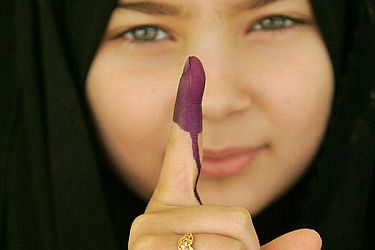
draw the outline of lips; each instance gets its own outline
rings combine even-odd
[[[203,155],[202,174],[206,176],[213,177],[222,177],[234,175],[239,173],[250,166],[255,159],[265,147],[261,145],[260,147],[248,148],[228,148],[221,150],[204,150]]]

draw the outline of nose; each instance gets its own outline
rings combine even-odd
[[[206,76],[206,85],[202,103],[203,112],[203,116],[206,121],[219,121],[227,118],[231,116],[238,115],[247,111],[252,105],[250,94],[247,91],[242,82],[238,62],[234,56],[228,55],[225,53],[220,53],[215,56],[202,56],[202,60],[205,68]]]
[[[251,95],[245,74],[244,65],[241,66],[241,54],[242,50],[238,48],[237,36],[233,32],[231,28],[220,19],[216,19],[218,24],[212,26],[212,18],[208,15],[197,21],[198,25],[194,26],[194,31],[192,34],[189,49],[190,55],[195,55],[202,61],[206,76],[206,83],[202,102],[203,116],[205,122],[222,120],[232,116],[241,114],[248,110],[252,105]]]

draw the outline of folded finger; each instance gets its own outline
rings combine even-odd
[[[180,207],[154,213],[150,213],[139,216],[134,222],[132,226],[133,238],[137,238],[143,235],[161,233],[166,233],[183,234],[187,232],[191,232],[209,234],[216,234],[225,236],[242,242],[249,249],[254,249],[259,248],[259,242],[249,212],[245,209],[237,207],[230,207],[212,206],[202,205],[204,206],[184,207]]]
[[[192,249],[207,250],[211,249],[230,250],[243,250],[247,249],[244,244],[240,241],[225,236],[212,234],[207,234],[193,233],[193,241],[191,245]],[[174,250],[178,249],[178,241],[182,235],[170,234],[149,234],[144,236],[129,244],[129,249],[131,250],[158,249],[169,250]]]

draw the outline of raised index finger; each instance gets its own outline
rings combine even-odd
[[[148,209],[152,206],[154,200],[171,205],[196,205],[201,203],[196,187],[199,176],[201,165],[200,161],[201,155],[200,151],[202,126],[202,100],[205,84],[205,74],[201,63],[197,57],[189,57],[186,61],[181,79],[179,84],[174,111],[172,128],[159,180],[157,187],[149,204]]]

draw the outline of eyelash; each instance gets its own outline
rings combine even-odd
[[[152,43],[156,43],[164,40],[170,37],[167,31],[160,27],[155,25],[144,25],[140,26],[137,26],[119,33],[112,37],[112,40],[119,39],[124,39],[128,42],[132,44],[142,45],[146,45]],[[254,32],[282,32],[292,28],[297,25],[305,24],[309,23],[306,20],[298,18],[293,18],[288,16],[278,15],[268,16],[260,19],[247,31]],[[135,38],[138,31],[139,33],[138,35],[146,34],[146,38],[140,39]],[[147,40],[148,38],[158,39],[160,40]],[[163,33],[160,36],[160,30]],[[272,27],[267,27],[267,25],[272,26]],[[147,32],[152,34],[147,34]],[[278,27],[274,27],[275,25]]]
[[[269,16],[262,18],[255,23],[250,30],[250,31],[261,32],[277,32],[284,31],[288,29],[293,28],[297,25],[305,24],[309,23],[305,20],[300,18],[294,18],[286,16],[280,15],[275,15],[273,16]],[[270,27],[267,28],[267,25],[271,25],[272,23],[273,21],[273,25],[278,25],[280,26],[274,28]],[[263,30],[261,26],[261,25],[264,25]]]
[[[112,39],[117,39],[119,38],[127,40],[131,43],[141,43],[139,44],[148,43],[152,43],[157,42],[162,40],[155,40],[157,41],[151,40],[146,40],[148,36],[152,36],[152,33],[147,35],[147,32],[153,32],[155,37],[151,37],[154,39],[160,38],[160,31],[161,31],[166,34],[166,38],[167,37],[169,36],[166,31],[158,26],[152,25],[141,25],[143,26],[138,26],[119,33],[120,34],[115,35]],[[134,38],[139,31],[141,35],[141,33],[146,34],[146,39],[138,39],[140,40],[134,39]],[[132,37],[127,37],[127,35],[129,35]],[[165,38],[161,39],[164,40],[164,39]]]

